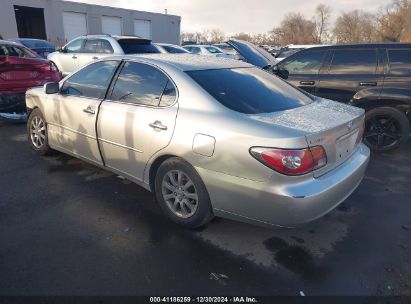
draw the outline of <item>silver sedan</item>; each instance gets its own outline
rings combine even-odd
[[[258,224],[291,227],[311,221],[327,213],[347,198],[361,182],[369,160],[369,149],[361,143],[364,121],[364,110],[314,97],[295,88],[269,73],[244,62],[191,55],[160,54],[141,56],[123,56],[108,58],[92,63],[57,83],[50,83],[41,88],[30,89],[26,95],[26,104],[30,113],[27,130],[30,144],[42,156],[54,149],[74,156],[123,176],[154,193],[164,213],[175,222],[187,227],[199,227],[217,216]]]

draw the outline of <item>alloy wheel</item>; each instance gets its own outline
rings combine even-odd
[[[366,121],[365,130],[364,141],[368,144],[380,148],[389,148],[397,144],[401,137],[401,127],[398,121],[394,118],[389,115],[376,115],[371,117]]]
[[[30,135],[31,141],[34,147],[38,149],[42,148],[45,142],[46,138],[46,130],[45,123],[41,117],[37,116],[36,116],[32,119],[30,127]]]
[[[171,170],[164,175],[162,182],[162,192],[163,198],[166,204],[171,211],[176,215],[181,218],[188,218],[194,215],[198,207],[198,196],[197,191],[192,181],[187,174],[180,170]]]

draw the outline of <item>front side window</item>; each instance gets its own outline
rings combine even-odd
[[[207,92],[223,105],[230,109],[241,113],[248,114],[269,113],[286,110],[303,106],[314,101],[309,96],[296,89],[284,81],[269,73],[258,68],[237,68],[233,69],[225,69],[207,70],[191,71],[185,72],[193,79]]]
[[[132,62],[126,62],[123,67],[114,86],[110,100],[142,105],[159,106],[160,100],[169,81],[167,76],[159,70],[151,66],[144,64]],[[168,103],[166,99],[174,93],[170,92],[164,96],[165,103]]]
[[[84,39],[77,39],[68,44],[65,48],[65,52],[68,53],[76,53],[80,52],[83,44]]]
[[[330,67],[330,74],[375,74],[377,66],[377,59],[376,50],[336,50]]]
[[[318,74],[319,70],[321,67],[324,56],[327,51],[307,51],[295,56],[289,61],[286,60],[283,64],[280,64],[280,69],[288,72],[290,75],[295,74]]]
[[[399,49],[397,50],[388,50],[388,54],[390,65],[390,74],[393,75],[399,75],[397,76],[406,75],[411,75],[411,49]]]
[[[98,62],[87,66],[78,72],[73,75],[68,79],[64,83],[61,92],[61,94],[65,95],[87,97],[90,98],[103,99],[110,81],[118,65],[118,61],[105,61],[101,62]]]

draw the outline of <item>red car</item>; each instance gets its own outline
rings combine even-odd
[[[29,49],[16,43],[0,40],[0,119],[13,120],[24,120],[26,116],[25,97],[26,90],[30,88],[43,85],[48,82],[57,82],[62,78],[56,66],[52,63],[33,52]]]

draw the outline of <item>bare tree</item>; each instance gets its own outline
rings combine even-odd
[[[353,10],[353,11],[345,13],[338,17],[335,23],[333,31],[333,36],[334,40],[338,43],[354,43],[369,42],[373,42],[377,40],[376,34],[376,30],[375,19],[371,14],[364,12],[360,10]]]
[[[209,34],[210,37],[209,42],[213,44],[215,43],[224,42],[226,38],[224,33],[221,30],[217,29],[212,29]]]
[[[330,27],[329,29],[330,24],[329,24],[331,16],[331,11],[332,11],[330,6],[324,4],[320,4],[316,7],[315,16],[313,17],[313,21],[315,24],[316,41],[319,45],[320,44],[329,39],[329,33]]]
[[[385,7],[380,9],[377,15],[377,21],[378,25],[377,29],[380,40],[385,41],[394,41],[392,42],[408,41],[411,37],[411,0],[396,0]]]
[[[271,34],[277,37],[279,41],[282,45],[291,44],[311,44],[316,43],[316,27],[313,21],[305,19],[303,15],[299,13],[292,13],[286,15],[282,21],[279,27],[275,28],[271,31]]]

